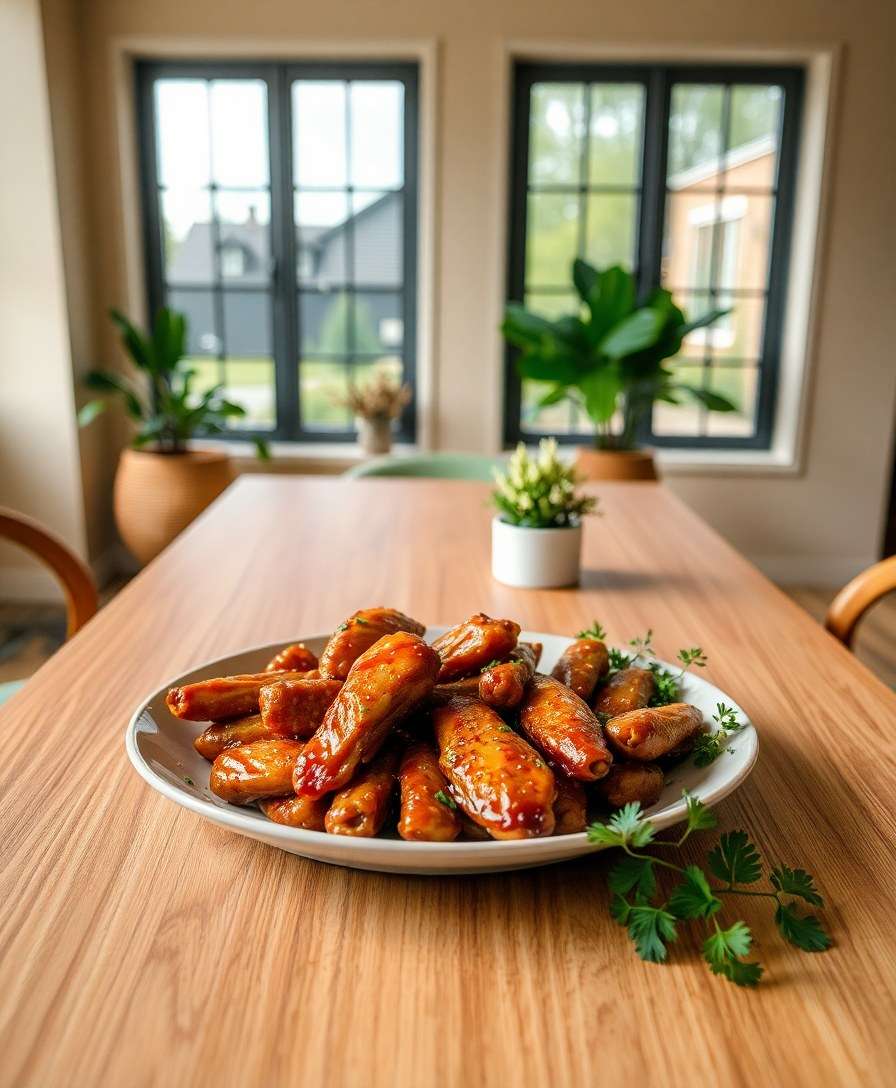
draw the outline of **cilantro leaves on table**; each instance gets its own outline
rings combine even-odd
[[[668,959],[669,945],[677,940],[680,923],[700,920],[710,928],[701,949],[710,971],[741,987],[755,987],[764,973],[760,963],[749,959],[753,940],[750,928],[740,919],[725,927],[720,920],[727,896],[736,894],[769,899],[775,903],[774,919],[782,938],[805,952],[825,951],[832,944],[815,913],[801,913],[793,897],[820,909],[824,904],[811,876],[805,870],[779,865],[769,871],[770,891],[753,888],[762,878],[763,864],[758,850],[743,830],[723,833],[707,857],[705,866],[694,864],[678,865],[663,857],[642,853],[644,847],[680,849],[693,833],[713,829],[717,822],[713,813],[697,798],[684,790],[687,818],[685,829],[677,839],[657,839],[651,823],[643,817],[639,803],[629,803],[602,822],[591,823],[587,832],[590,843],[621,848],[624,855],[608,870],[608,886],[611,893],[610,914],[617,923],[626,928],[638,955],[647,962],[662,963]],[[658,878],[659,872],[674,873],[677,881],[664,899]],[[710,875],[721,883],[711,883]]]

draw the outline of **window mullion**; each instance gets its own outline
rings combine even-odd
[[[272,251],[274,262],[271,279],[274,317],[274,344],[277,433],[286,440],[299,438],[300,426],[298,365],[298,328],[296,282],[296,234],[293,209],[291,115],[290,87],[285,66],[276,65],[268,78],[269,140],[271,192]]]
[[[639,294],[642,299],[660,285],[665,215],[669,116],[671,92],[671,78],[668,68],[656,68],[650,72],[647,82],[643,137],[642,189],[639,224]],[[652,434],[652,407],[649,418],[640,421],[637,439],[641,442],[649,441]]]
[[[418,85],[416,80],[404,82],[403,145],[402,221],[403,225],[402,250],[402,362],[403,380],[409,382],[412,392],[412,402],[404,408],[399,423],[400,436],[406,441],[417,438],[416,417],[418,391],[416,377],[417,339],[417,298],[418,288],[417,265],[417,226],[418,128]]]

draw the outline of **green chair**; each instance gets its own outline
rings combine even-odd
[[[488,481],[492,480],[492,469],[499,464],[498,460],[480,455],[466,453],[446,452],[403,456],[392,455],[365,461],[349,468],[343,475],[350,478],[377,477],[412,477]]]

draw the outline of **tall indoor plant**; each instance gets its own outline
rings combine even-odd
[[[578,463],[587,476],[595,477],[655,478],[651,454],[638,449],[639,425],[646,419],[655,400],[678,405],[681,394],[694,398],[711,411],[730,412],[736,406],[723,395],[682,382],[663,364],[680,352],[683,340],[693,330],[710,325],[728,311],[714,309],[690,322],[666,289],[655,289],[642,304],[637,301],[634,276],[619,266],[600,271],[579,258],[572,263],[572,279],[581,303],[579,312],[551,320],[513,302],[507,306],[501,331],[507,340],[521,350],[516,364],[521,377],[551,385],[538,404],[541,408],[569,398],[584,408],[595,427],[594,449],[580,449]]]
[[[222,384],[197,394],[191,387],[197,372],[185,363],[187,324],[185,315],[163,307],[149,331],[141,331],[117,310],[109,311],[125,349],[138,374],[131,376],[97,369],[87,374],[85,384],[93,391],[120,398],[130,419],[138,426],[128,449],[123,450],[115,477],[114,506],[118,530],[128,549],[143,563],[149,562],[232,481],[233,471],[229,456],[224,450],[188,449],[189,440],[198,435],[220,435],[227,431],[228,420],[245,416],[245,408],[225,398]],[[109,405],[105,396],[87,403],[79,412],[79,423],[86,426]],[[255,439],[258,456],[269,457],[265,442]]]

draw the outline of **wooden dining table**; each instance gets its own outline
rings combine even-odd
[[[289,1085],[439,1088],[623,1085],[891,1085],[896,1083],[896,951],[891,933],[896,903],[896,696],[663,486],[651,483],[600,483],[601,516],[587,520],[580,586],[556,590],[511,589],[491,579],[487,485],[443,480],[343,479],[257,475],[242,477],[36,674],[0,713],[0,817],[2,853],[0,932],[0,1082],[4,1085]],[[742,705],[758,729],[761,752],[752,776],[716,809],[721,830],[746,829],[768,861],[807,869],[817,878],[833,948],[807,955],[782,942],[765,899],[725,900],[725,918],[750,924],[766,974],[756,990],[740,989],[710,974],[700,955],[701,924],[685,925],[666,965],[640,962],[624,929],[611,921],[606,880],[613,851],[550,867],[475,877],[406,877],[326,866],[218,828],[153,791],[129,766],[123,736],[133,708],[169,678],[245,647],[329,631],[357,608],[385,602],[430,624],[450,624],[478,611],[517,620],[525,629],[571,635],[597,618],[620,646],[650,628],[660,658],[698,643],[709,657],[704,676]],[[684,850],[688,861],[704,860],[716,833],[695,835]]]

